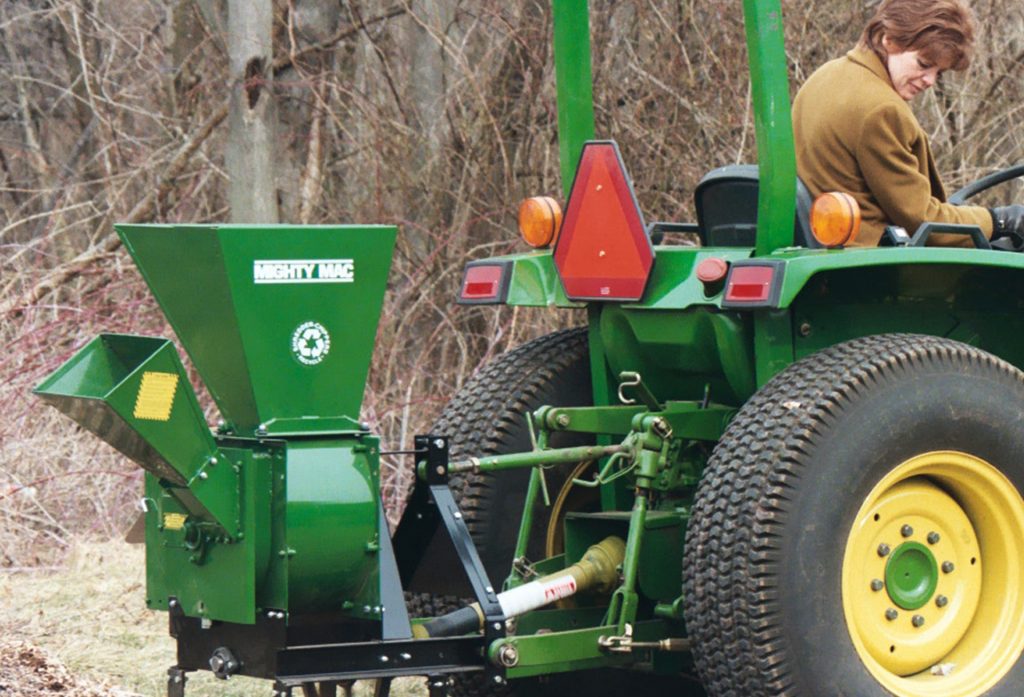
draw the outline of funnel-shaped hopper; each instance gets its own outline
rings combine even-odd
[[[251,432],[262,425],[269,434],[304,433],[352,429],[356,427],[397,229],[389,226],[207,226],[121,225],[116,228],[230,426],[240,433]]]
[[[35,390],[43,399],[122,452],[160,480],[191,514],[217,522],[232,534],[238,527],[237,483],[234,471],[228,466],[216,467],[218,450],[172,343],[160,338],[104,334],[95,338],[39,385]],[[234,494],[222,495],[224,489]]]

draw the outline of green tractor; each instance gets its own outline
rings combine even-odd
[[[183,697],[189,670],[272,678],[277,694],[331,695],[354,680],[378,679],[378,695],[399,675],[427,675],[430,695],[565,692],[736,695],[1018,696],[1024,692],[1024,341],[1024,312],[990,297],[1024,298],[1024,257],[991,249],[978,231],[964,229],[979,249],[925,247],[936,226],[889,234],[887,247],[847,249],[819,244],[796,175],[779,1],[744,0],[760,164],[711,171],[696,189],[696,224],[645,223],[615,143],[593,141],[586,2],[554,0],[563,176],[572,183],[563,220],[547,199],[533,199],[522,208],[524,234],[538,250],[472,262],[465,271],[459,302],[586,309],[587,326],[550,334],[513,350],[482,369],[446,407],[432,433],[415,438],[416,485],[399,527],[389,532],[379,492],[381,443],[357,418],[396,230],[386,227],[121,226],[118,230],[225,418],[211,434],[172,344],[159,338],[100,335],[39,386],[38,394],[146,468],[147,603],[167,613],[179,652],[168,681],[169,697]],[[961,199],[1022,173],[1016,167],[958,193]],[[699,235],[700,247],[660,244],[673,231]]]

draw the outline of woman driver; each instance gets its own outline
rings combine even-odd
[[[815,197],[827,191],[844,191],[854,196],[862,210],[862,226],[855,245],[876,246],[886,226],[894,223],[913,233],[923,221],[977,225],[989,239],[1024,235],[1024,206],[1016,205],[992,209],[948,204],[926,135],[909,106],[910,101],[934,85],[944,71],[966,69],[975,36],[972,13],[961,0],[884,0],[866,27],[857,46],[841,58],[826,63],[812,74],[795,98],[793,114],[798,174]],[[965,244],[966,237],[936,234],[932,239],[939,244]]]

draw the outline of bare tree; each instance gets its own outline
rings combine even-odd
[[[228,33],[229,73],[231,84],[228,139],[225,151],[225,166],[229,177],[228,194],[232,222],[261,223],[274,223],[278,221],[278,208],[274,172],[274,156],[277,128],[276,106],[272,88],[272,58],[273,0],[228,0]]]

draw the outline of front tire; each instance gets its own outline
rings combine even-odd
[[[972,347],[932,336],[884,335],[843,343],[797,362],[770,381],[743,407],[717,446],[697,494],[684,555],[685,619],[694,642],[696,663],[711,696],[855,695],[859,697],[1010,697],[1024,694],[1024,490],[1024,375],[1011,365]]]

